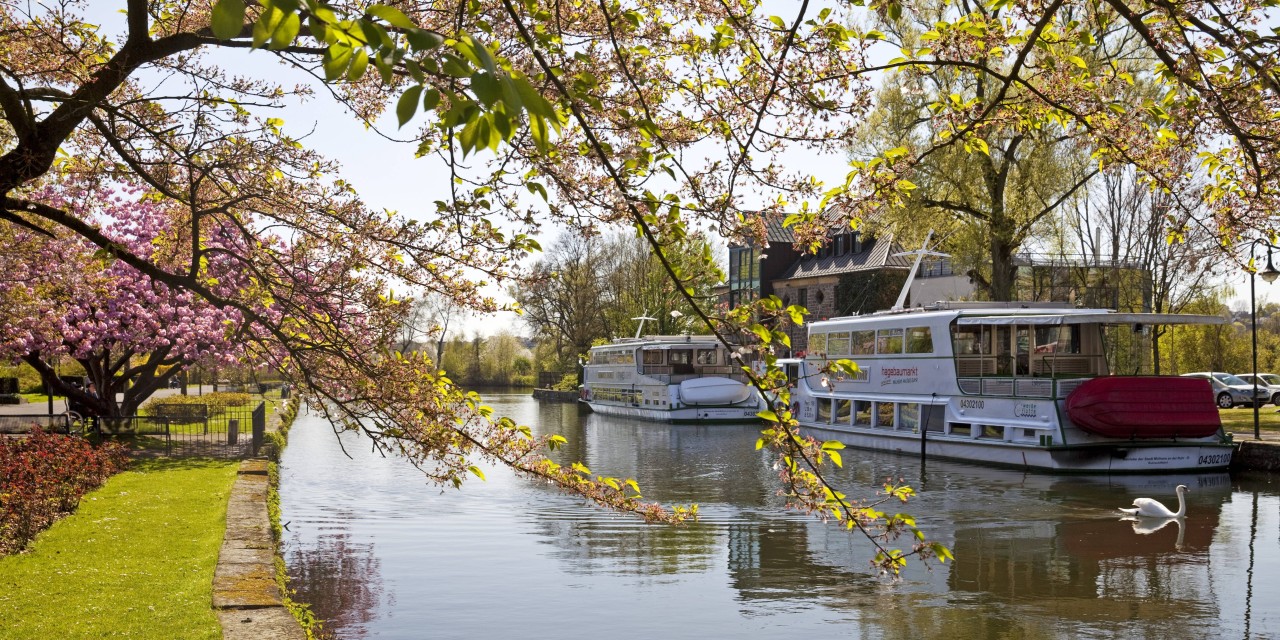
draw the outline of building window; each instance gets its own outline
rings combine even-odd
[[[754,247],[730,247],[729,275],[728,279],[729,291],[729,303],[731,309],[750,302],[759,297],[760,276],[759,255]]]
[[[803,307],[807,307],[808,303],[808,292],[807,288],[799,288],[798,291],[798,297],[797,304]]]

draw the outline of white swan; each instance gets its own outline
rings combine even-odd
[[[1177,512],[1172,511],[1156,500],[1149,498],[1138,498],[1133,501],[1134,508],[1121,508],[1120,511],[1130,515],[1165,518],[1182,518],[1186,512],[1186,507],[1184,495],[1188,488],[1184,485],[1177,485],[1176,490],[1179,508]]]

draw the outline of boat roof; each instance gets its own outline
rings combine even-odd
[[[838,317],[812,323],[818,325],[859,321],[873,321],[900,320],[903,325],[918,324],[920,320],[943,318],[956,320],[957,325],[1025,325],[1102,324],[1139,324],[1162,325],[1189,324],[1206,325],[1225,324],[1228,320],[1216,315],[1149,313],[1120,313],[1110,309],[1074,308],[1062,303],[944,303],[939,305],[857,316]]]
[[[622,347],[655,347],[667,349],[685,346],[704,346],[721,344],[715,336],[709,335],[650,335],[637,338],[622,338],[614,339],[610,344],[593,346],[592,350]]]

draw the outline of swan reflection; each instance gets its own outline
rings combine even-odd
[[[1183,519],[1176,517],[1161,517],[1139,516],[1130,515],[1119,519],[1125,522],[1130,522],[1135,533],[1141,535],[1149,535],[1159,531],[1172,523],[1176,523],[1178,532],[1174,548],[1179,551],[1183,550],[1184,536]]]

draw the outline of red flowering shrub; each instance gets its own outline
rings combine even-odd
[[[95,447],[80,437],[48,434],[36,429],[26,439],[0,438],[0,556],[20,550],[41,531],[53,523],[61,515],[75,510],[82,495],[102,484],[108,477],[124,468],[127,463],[126,448],[114,442]]]

